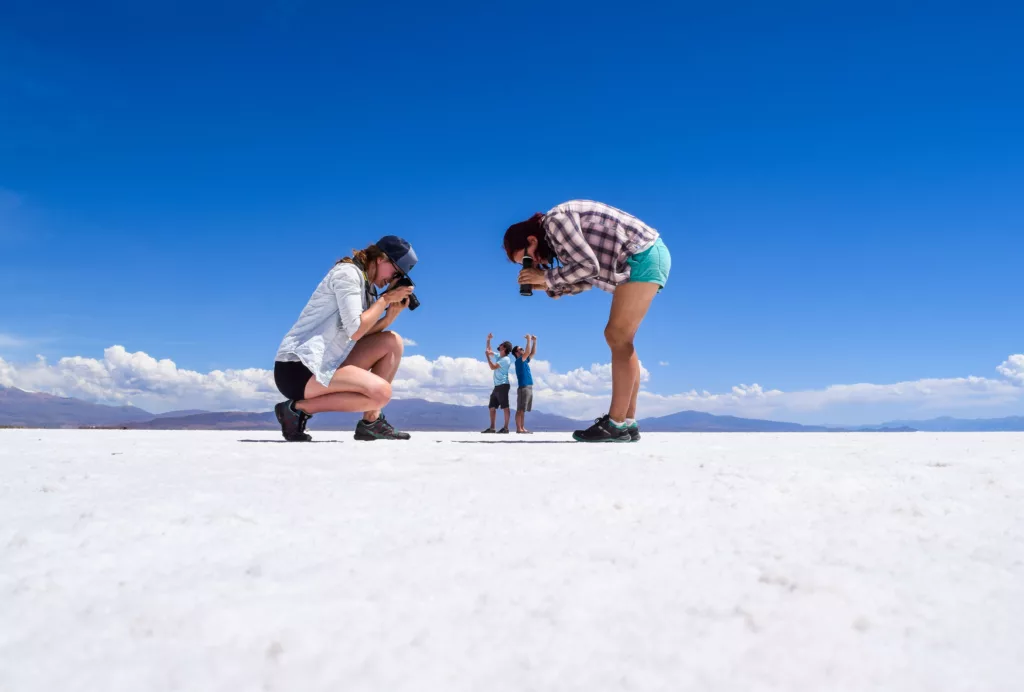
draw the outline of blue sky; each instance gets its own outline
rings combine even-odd
[[[1024,163],[1023,10],[1006,5],[937,6],[925,12],[900,5],[842,7],[656,4],[596,8],[590,3],[354,7],[332,3],[36,3],[6,2],[0,29],[0,292],[0,356],[11,368],[36,356],[98,358],[113,344],[198,372],[270,367],[277,344],[332,261],[388,232],[406,236],[417,248],[420,311],[403,315],[395,328],[416,343],[409,355],[480,359],[485,333],[511,339],[534,331],[553,372],[566,373],[609,361],[601,334],[610,297],[597,291],[572,300],[521,299],[499,243],[505,226],[571,198],[597,199],[624,208],[660,230],[673,253],[673,275],[637,337],[651,395],[728,391],[740,383],[789,392],[819,391],[836,384],[912,382],[927,378],[1000,377],[995,368],[1023,350]],[[772,411],[779,419],[868,421],[918,410],[896,404]],[[985,415],[1024,413],[1024,397],[1001,397],[979,408],[954,399],[929,404],[930,412]]]

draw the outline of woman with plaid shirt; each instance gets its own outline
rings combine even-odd
[[[655,295],[665,287],[671,264],[670,254],[657,231],[625,212],[600,202],[575,200],[557,206],[545,214],[535,214],[531,219],[509,226],[504,237],[504,248],[510,261],[521,264],[524,256],[532,257],[540,267],[521,270],[518,277],[518,284],[530,284],[554,298],[579,293],[594,286],[614,294],[609,319],[605,328],[605,337],[612,354],[612,399],[609,412],[588,429],[574,432],[574,439],[584,442],[636,442],[640,437],[636,419],[637,398],[640,384],[640,363],[633,344],[635,335]]]

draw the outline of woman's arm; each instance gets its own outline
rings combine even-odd
[[[599,275],[600,266],[596,254],[587,241],[580,226],[578,214],[559,212],[545,216],[543,220],[549,243],[563,261],[563,266],[546,270],[544,274],[549,292],[558,295],[578,293],[590,287],[589,281]]]
[[[387,292],[377,300],[375,304],[382,303],[386,305],[384,316],[372,324],[363,336],[374,334],[383,331],[393,323],[402,310],[404,310],[407,304],[407,296],[413,291],[413,287],[404,287]]]
[[[352,265],[352,270],[337,271],[330,282],[338,304],[340,319],[344,330],[352,340],[358,340],[371,332],[380,321],[390,303],[404,299],[412,290],[411,286],[386,293],[366,310],[362,310],[365,280],[356,266]],[[384,328],[380,327],[376,331]]]
[[[395,320],[398,314],[403,308],[396,305],[391,305],[386,307],[383,317],[377,321],[369,328],[364,336],[375,334],[387,329]],[[376,302],[383,302],[381,299]]]
[[[377,300],[371,307],[361,313],[359,317],[359,325],[356,331],[350,334],[351,340],[358,340],[364,336],[368,335],[371,331],[381,320],[386,308],[386,303],[382,300]]]

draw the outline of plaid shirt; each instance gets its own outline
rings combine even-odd
[[[592,285],[612,293],[617,286],[628,281],[630,270],[626,259],[651,247],[659,237],[658,232],[634,217],[616,208],[597,202],[582,200],[574,200],[554,207],[541,220],[548,242],[563,266],[545,270],[549,296],[572,295],[588,290]]]

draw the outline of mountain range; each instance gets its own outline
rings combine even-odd
[[[78,399],[24,391],[16,388],[0,386],[0,427],[62,428],[111,427],[134,429],[201,429],[278,430],[273,411],[255,412],[217,412],[192,409],[153,414],[135,406],[107,406]],[[888,431],[971,432],[1024,431],[1024,416],[989,419],[961,419],[944,417],[927,420],[897,420],[874,426],[841,427],[819,426],[717,415],[695,411],[682,411],[665,416],[640,420],[641,429],[650,432],[799,432]],[[387,406],[387,415],[399,428],[414,431],[475,431],[487,426],[487,411],[482,407],[470,407],[413,399],[395,399]],[[540,432],[570,431],[589,425],[589,421],[583,421],[534,410],[528,418],[530,429]],[[315,416],[309,423],[309,430],[352,430],[359,416],[355,413],[326,413]]]
[[[926,420],[904,421],[894,421],[884,424],[888,426],[908,426],[920,431],[935,432],[1024,432],[1024,416],[1011,416],[1002,418],[984,419],[961,419],[949,417],[940,417]]]

